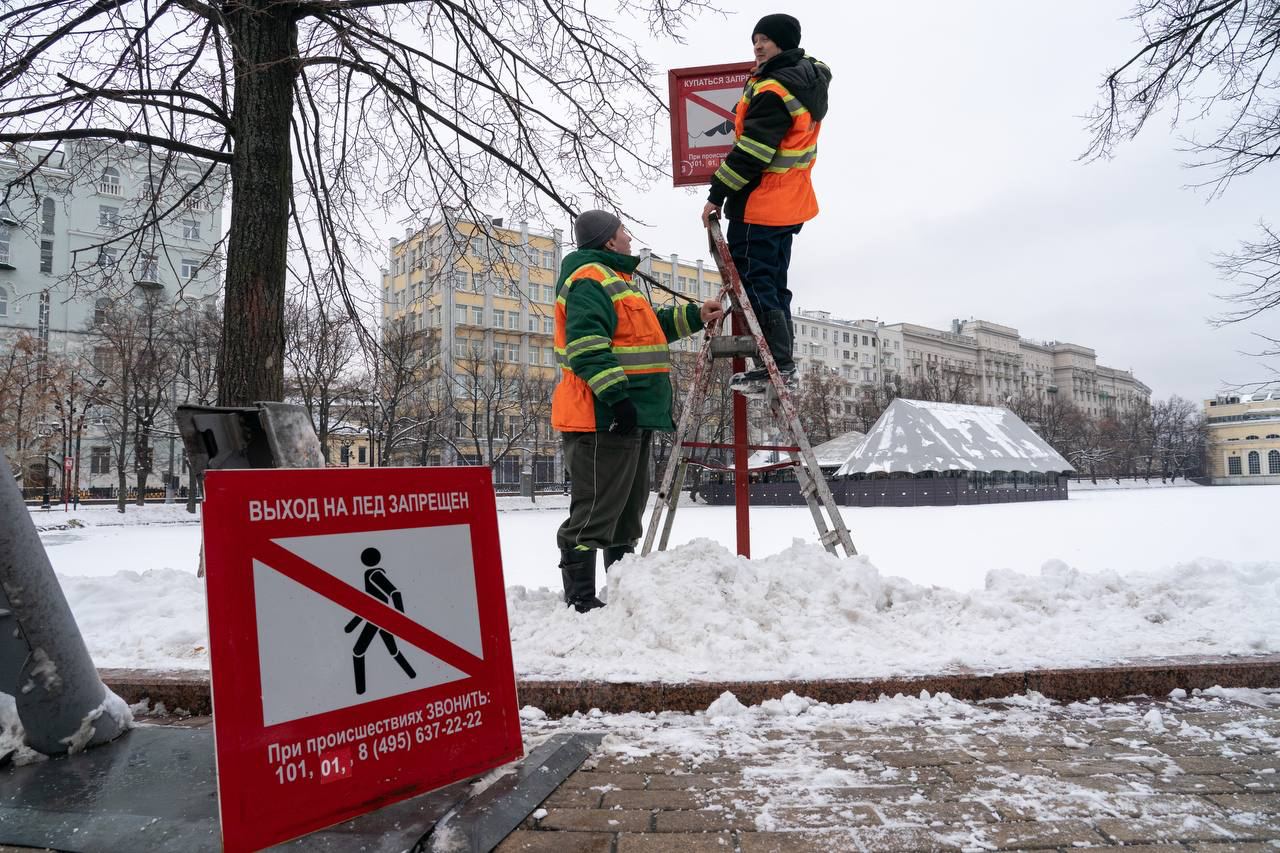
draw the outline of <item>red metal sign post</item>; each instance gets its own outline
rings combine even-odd
[[[208,471],[204,519],[210,646],[220,814],[226,852],[259,850],[520,758],[522,749],[491,476],[485,468],[366,469]]]

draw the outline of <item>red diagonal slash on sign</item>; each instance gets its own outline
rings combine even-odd
[[[686,96],[688,100],[713,112],[727,119],[735,119],[735,114],[716,103],[702,97],[695,93],[691,93]]]
[[[274,542],[267,541],[255,558],[269,567],[371,623],[469,675],[478,675],[484,665],[483,660],[475,656],[366,593],[353,587],[296,555]]]

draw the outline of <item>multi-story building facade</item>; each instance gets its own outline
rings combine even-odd
[[[215,248],[222,235],[222,203],[227,175],[220,166],[212,179],[182,199],[182,189],[192,189],[205,167],[187,160],[167,166],[178,174],[167,178],[165,195],[156,196],[158,165],[147,151],[129,146],[69,142],[67,150],[51,153],[37,149],[16,149],[0,156],[0,186],[43,157],[49,158],[35,173],[32,182],[12,187],[9,201],[0,212],[0,335],[28,332],[45,341],[50,352],[71,353],[90,337],[93,317],[107,301],[126,296],[135,289],[163,292],[169,299],[201,299],[220,293],[221,263]],[[159,206],[172,207],[159,226],[138,230]],[[91,174],[83,164],[92,161]]]
[[[441,220],[389,241],[388,264],[382,276],[382,318],[421,334],[421,344],[429,350],[420,386],[433,405],[449,408],[448,438],[423,456],[412,450],[408,457],[432,464],[494,464],[498,483],[518,483],[522,467],[532,467],[536,481],[560,480],[559,443],[550,425],[549,398],[556,374],[554,342],[555,283],[562,256],[562,233],[531,230],[525,222],[508,229],[499,218],[482,226],[457,219]],[[523,394],[530,399],[510,399],[510,394]]]
[[[1044,402],[1052,394],[1094,417],[1118,417],[1149,403],[1152,390],[1128,371],[1098,365],[1095,350],[1076,344],[1054,341],[1044,342],[1023,338],[1016,329],[983,320],[953,320],[950,332],[902,322],[888,328],[901,331],[905,357],[902,375],[906,381],[928,378],[947,383],[967,384],[976,402],[1001,406],[1026,397]]]
[[[530,229],[525,222],[511,229],[495,218],[482,227],[466,221],[438,222],[389,242],[388,268],[383,271],[382,317],[423,334],[423,344],[433,352],[421,384],[436,400],[447,399],[453,411],[450,439],[425,455],[428,464],[494,464],[496,482],[503,484],[517,483],[522,469],[531,468],[537,482],[558,481],[563,470],[559,437],[550,426],[550,392],[558,378],[554,345],[555,286],[566,247],[560,229],[548,233]],[[701,261],[691,262],[642,248],[640,270],[690,298],[702,300],[715,294],[721,285],[718,272]],[[509,383],[525,396],[514,425],[510,411],[483,411],[494,371],[523,374],[525,380]],[[515,429],[523,433],[519,439],[476,443],[475,435],[510,437]],[[670,304],[676,298],[655,288],[650,296],[656,305]],[[696,350],[700,338],[692,337],[673,345],[676,350]],[[538,417],[536,427],[527,422],[530,415]],[[495,462],[488,454],[503,456]]]
[[[1222,394],[1204,403],[1207,433],[1208,453],[1207,473],[1214,485],[1280,484],[1280,388],[1249,394]]]
[[[795,313],[795,355],[803,374],[824,368],[844,378],[853,388],[846,389],[844,411],[851,411],[851,402],[868,386],[893,385],[900,389],[928,380],[942,397],[953,396],[991,405],[1006,405],[1026,397],[1044,401],[1055,394],[1093,416],[1120,416],[1150,402],[1151,390],[1130,372],[1098,365],[1095,350],[1071,343],[1034,341],[1021,336],[1017,329],[983,320],[953,321],[948,331],[910,323],[885,324],[874,320],[847,320],[834,317],[827,311],[801,309]]]
[[[68,143],[59,151],[17,145],[0,154],[0,185],[9,185],[8,201],[0,209],[0,353],[25,334],[36,340],[41,365],[56,360],[72,369],[86,385],[103,380],[104,366],[99,325],[114,307],[145,292],[167,308],[217,297],[221,288],[221,259],[216,248],[222,237],[222,206],[228,183],[227,169],[124,144],[84,141]],[[78,445],[84,461],[69,468],[79,472],[78,490],[104,490],[117,485],[119,462],[107,421],[92,411],[77,419],[76,442],[62,435],[62,453],[22,462],[34,481],[49,475],[42,467],[60,468],[55,457]],[[149,471],[181,473],[180,444],[171,440],[173,399],[162,407],[166,415],[149,444]],[[67,430],[66,425],[51,417],[45,428]]]

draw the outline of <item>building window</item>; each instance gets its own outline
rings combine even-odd
[[[1228,475],[1242,475],[1242,464],[1241,460],[1238,456],[1228,457]]]
[[[537,316],[530,314],[527,319],[527,331],[533,333],[537,333],[539,328],[539,319]]]
[[[555,353],[553,347],[548,347],[543,350],[542,359],[543,366],[553,366]]]
[[[53,273],[53,240],[41,240],[40,245],[40,272],[45,273]]]
[[[468,315],[467,310],[467,306],[463,305],[455,305],[455,316],[454,320],[455,324],[464,325],[466,324]]]
[[[119,208],[114,206],[106,205],[99,205],[99,219],[98,223],[100,228],[113,229],[118,228],[120,223]]]
[[[200,224],[199,220],[193,219],[182,219],[183,237],[190,240],[192,239],[196,240],[200,239]]]
[[[105,374],[110,373],[114,365],[114,355],[109,347],[95,347],[92,356],[92,364],[95,370],[100,374]]]
[[[121,184],[121,179],[119,170],[113,167],[105,167],[101,174],[98,187],[99,192],[107,195],[118,196],[122,195]]]
[[[508,313],[508,320],[507,327],[508,329],[518,331],[519,329],[519,313],[514,310]]]
[[[527,363],[531,365],[537,365],[539,361],[540,357],[541,348],[536,346],[530,346],[527,355]]]
[[[91,475],[107,474],[110,470],[110,448],[103,446],[95,446],[90,448],[90,471]]]
[[[0,286],[0,317],[5,317],[8,313],[8,293],[6,288]]]
[[[362,445],[358,449],[358,463],[363,464],[367,463],[367,454],[368,450],[366,446]]]
[[[10,225],[0,224],[0,262],[4,263],[8,263],[10,259],[10,249],[11,229]]]
[[[50,235],[54,234],[56,214],[56,204],[52,198],[45,198],[42,202],[42,233]]]
[[[1259,440],[1259,436],[1255,435],[1249,435],[1245,437],[1245,440],[1253,441],[1254,440]]]
[[[549,335],[554,333],[554,319],[550,317],[543,317],[543,333]]]
[[[198,260],[187,258],[182,258],[180,268],[180,275],[183,280],[193,279],[199,271],[200,264]]]
[[[468,274],[464,271],[455,271],[453,276],[454,286],[455,290],[466,290],[468,282]]]
[[[156,255],[152,254],[148,254],[140,257],[139,270],[139,280],[147,282],[158,282],[158,260]]]
[[[546,302],[551,303],[556,301],[555,285],[545,284],[542,287],[543,301]]]
[[[104,246],[99,248],[98,265],[103,267],[114,268],[118,261],[118,249]]]
[[[1256,451],[1251,451],[1248,455],[1248,473],[1251,475],[1256,475],[1261,473],[1260,454]]]
[[[503,328],[506,324],[506,312],[500,309],[493,309],[493,325],[497,328]]]
[[[95,300],[93,319],[94,325],[99,325],[106,321],[107,311],[110,305],[110,300],[106,297]]]
[[[472,321],[473,325],[480,326],[484,325],[484,316],[483,308],[479,306],[472,306]]]

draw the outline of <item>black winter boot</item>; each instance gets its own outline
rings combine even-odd
[[[630,545],[621,545],[605,548],[603,554],[604,566],[607,572],[612,564],[620,560],[628,554],[634,553],[634,546]]]
[[[795,387],[796,371],[792,353],[793,341],[791,324],[785,311],[773,310],[765,313],[761,320],[763,335],[784,382],[790,387]],[[731,389],[745,394],[762,394],[769,386],[769,377],[765,366],[761,365],[756,368],[733,376],[730,385]]]
[[[595,577],[596,573],[596,553],[595,549],[583,551],[572,549],[562,549],[561,567],[565,603],[581,614],[606,605],[596,597]]]

